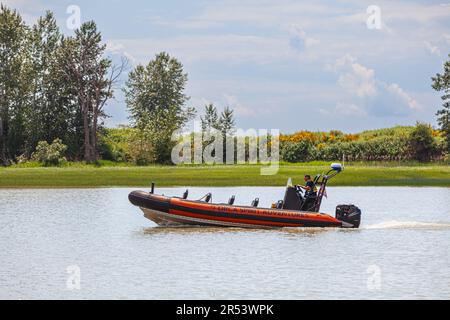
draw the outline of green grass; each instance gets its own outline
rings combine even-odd
[[[18,167],[0,168],[0,188],[39,187],[117,187],[121,186],[148,187],[153,180],[159,186],[280,186],[285,185],[288,178],[292,177],[295,183],[301,183],[303,175],[321,173],[327,170],[329,163],[311,164],[299,164],[281,165],[279,172],[272,176],[260,176],[260,166],[256,165],[213,166],[149,166],[145,167],[131,166],[100,166],[81,164],[67,165],[61,168],[31,167]],[[331,181],[329,185],[342,186],[441,186],[450,187],[450,165],[420,165],[414,164],[398,166],[373,163],[369,165],[357,164],[347,165],[344,172],[340,174]]]

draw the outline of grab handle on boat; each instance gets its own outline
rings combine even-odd
[[[255,198],[252,202],[252,207],[257,207],[259,203],[259,198]]]
[[[155,184],[153,181],[151,184],[151,189],[150,193],[153,194],[154,194]]]
[[[212,195],[211,193],[207,193],[207,194],[200,198],[198,201],[200,201],[205,200],[203,201],[208,202],[212,199]]]
[[[235,201],[235,195],[233,195],[229,198],[228,203],[229,205],[233,205]]]
[[[183,199],[187,199],[189,191],[188,190],[187,188],[186,190],[183,194]]]
[[[279,200],[276,205],[276,209],[282,209],[284,204],[284,201],[283,200]]]

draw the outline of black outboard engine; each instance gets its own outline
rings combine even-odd
[[[351,228],[358,228],[360,224],[361,218],[361,211],[357,206],[350,204],[348,205],[338,205],[336,208],[336,219],[337,219],[343,222],[342,226],[344,227]]]

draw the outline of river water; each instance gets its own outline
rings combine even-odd
[[[139,209],[128,203],[127,194],[134,189],[119,188],[97,189],[0,189],[0,299],[345,299],[401,299],[450,299],[450,188],[328,187],[328,199],[324,199],[322,211],[333,214],[335,205],[342,203],[355,203],[363,212],[361,229],[355,230],[333,229],[302,229],[256,230],[209,228],[161,228],[144,218]],[[212,190],[214,202],[225,202],[231,194],[236,194],[236,204],[249,204],[255,196],[261,199],[260,206],[266,206],[283,197],[284,188],[235,187],[231,188],[190,188],[190,198],[198,198]],[[168,195],[181,195],[185,188],[163,188],[156,191]]]

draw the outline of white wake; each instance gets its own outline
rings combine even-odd
[[[370,225],[364,226],[363,225],[362,229],[450,229],[450,223],[428,222],[406,221],[401,221],[391,220],[393,221],[388,221]]]

